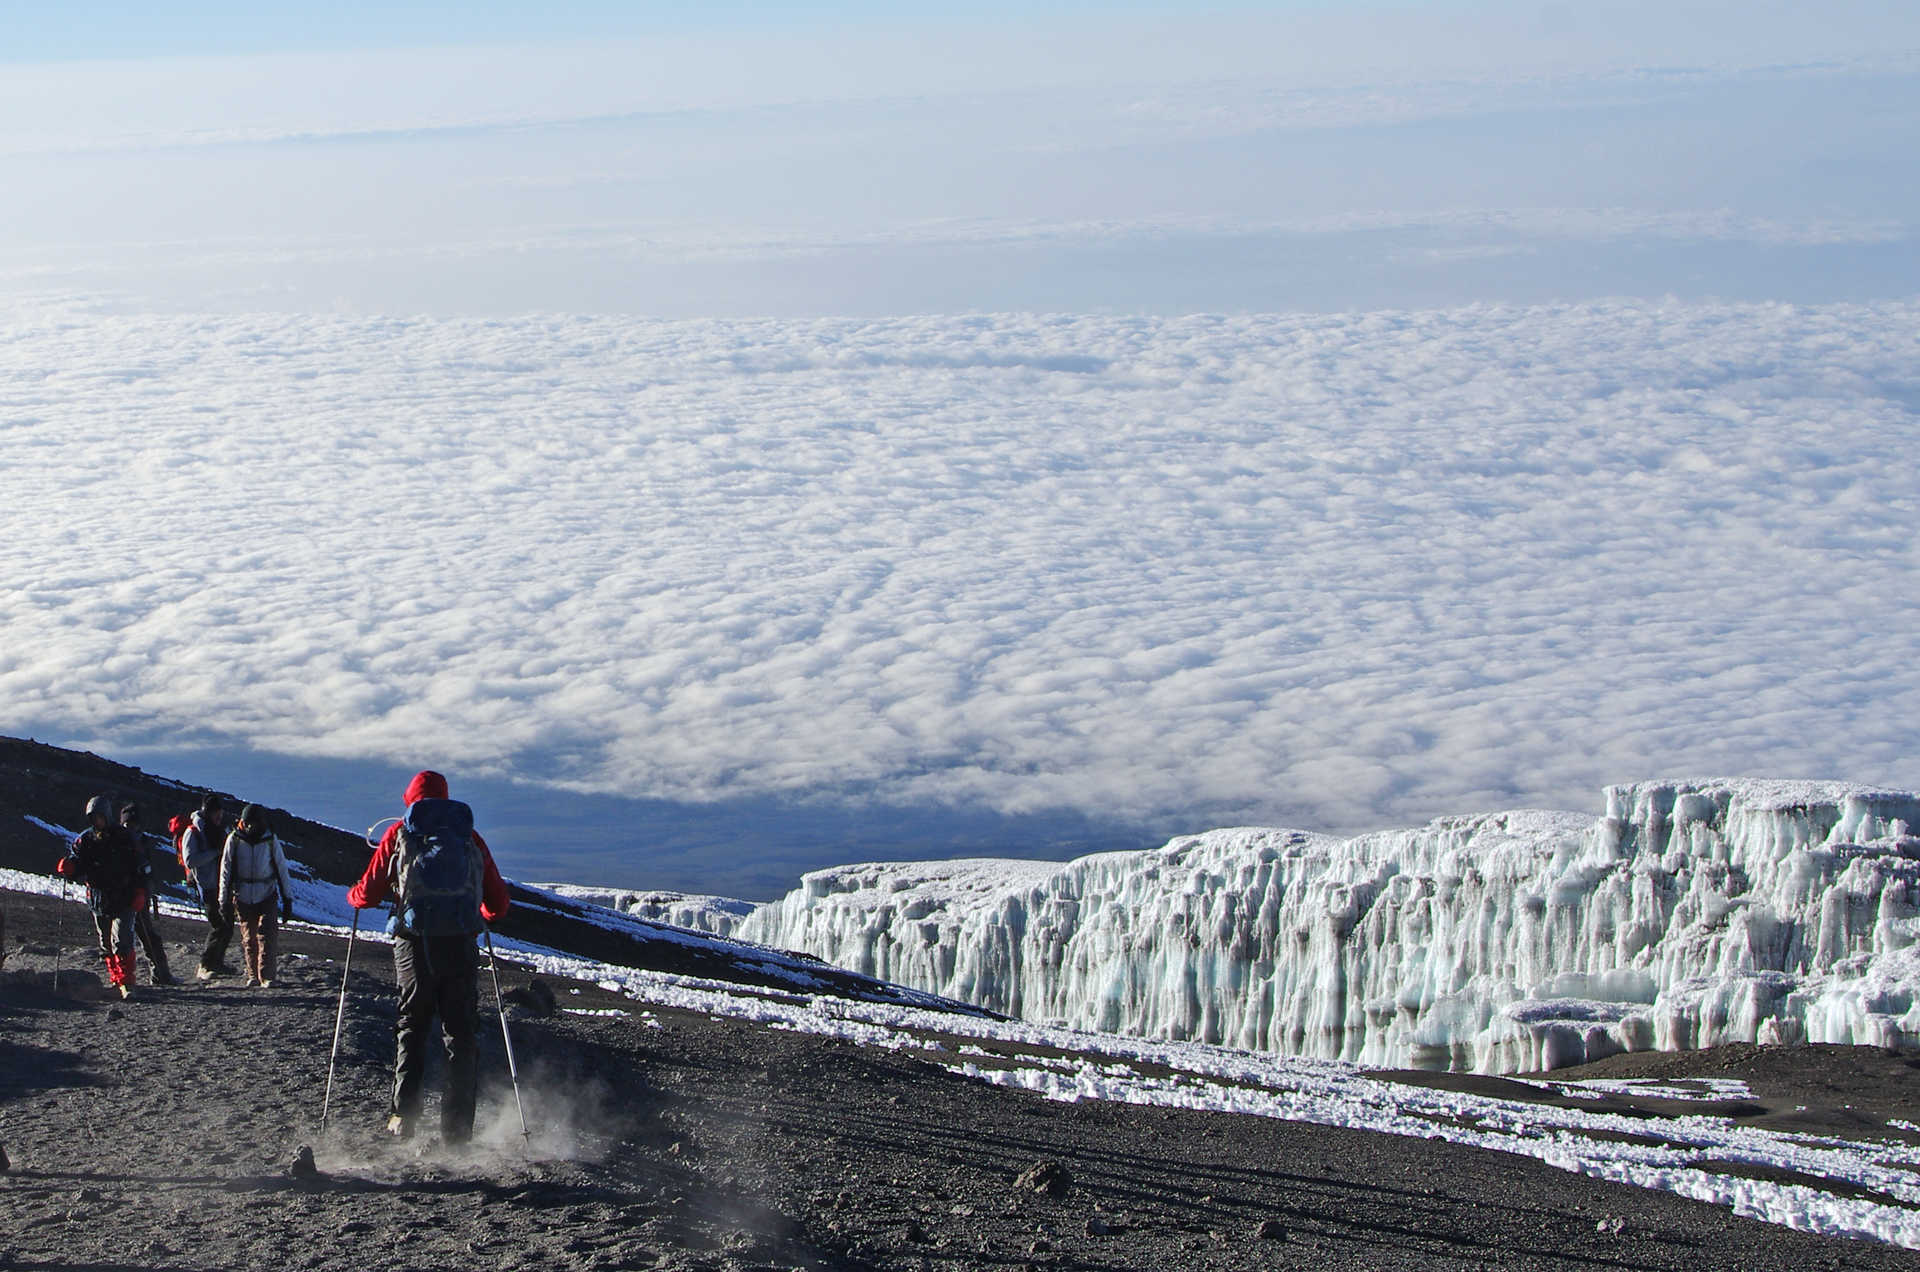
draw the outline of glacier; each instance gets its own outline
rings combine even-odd
[[[670,890],[639,890],[601,887],[553,882],[541,882],[528,885],[578,903],[606,908],[644,921],[663,924],[721,937],[727,937],[755,907],[753,902],[705,894],[693,894]]]
[[[1836,782],[1717,779],[1608,786],[1604,816],[1530,810],[1438,819],[1425,826],[1342,839],[1295,829],[1226,829],[1176,838],[1157,850],[1100,853],[1064,863],[982,860],[852,865],[805,874],[798,890],[723,924],[738,938],[810,953],[833,964],[1032,1021],[1394,1068],[1515,1072],[1548,1070],[1625,1051],[1703,1047],[1733,1041],[1920,1045],[1920,837],[1920,794]]]

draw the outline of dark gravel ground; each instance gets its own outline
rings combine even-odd
[[[1431,1142],[1253,1118],[1103,1104],[1065,1105],[951,1076],[911,1058],[697,1013],[640,1009],[591,987],[553,983],[564,1007],[628,1010],[627,1016],[512,1014],[532,1139],[523,1146],[495,1018],[485,1018],[481,1145],[466,1151],[388,1144],[379,1133],[391,1060],[391,963],[384,948],[357,949],[329,1134],[317,1128],[340,978],[341,941],[295,934],[275,988],[251,991],[231,981],[146,990],[126,1005],[101,993],[79,906],[3,892],[10,960],[0,975],[0,1141],[12,1164],[0,1178],[0,1269],[464,1268],[875,1269],[1355,1269],[1556,1268],[1739,1269],[1912,1268],[1914,1254],[1876,1244],[1806,1236],[1665,1194],[1588,1180],[1524,1159]],[[1057,1196],[1015,1182],[1038,1162],[1056,1163],[1066,1180]],[[318,1174],[302,1179],[288,1170],[303,1144],[316,1149]],[[199,927],[170,919],[179,967]],[[57,995],[49,975],[62,922],[67,972]]]

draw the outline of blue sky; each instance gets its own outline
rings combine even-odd
[[[1095,22],[1123,15],[1192,13],[1194,6],[1108,0],[978,0],[974,3],[902,4],[876,0],[800,3],[759,0],[674,0],[666,3],[572,2],[531,5],[494,1],[466,3],[349,3],[282,5],[240,2],[163,4],[118,1],[69,5],[11,2],[0,7],[6,18],[7,38],[0,46],[0,62],[29,62],[383,48],[482,43],[547,43],[704,31],[787,30],[812,27],[996,21],[1038,17]],[[1327,7],[1321,0],[1290,0],[1257,5],[1213,4],[1211,10],[1309,11]]]
[[[374,6],[300,19],[233,6],[86,8],[87,22],[18,12],[0,72],[0,182],[11,194],[9,234],[0,244],[0,295],[83,294],[126,309],[390,313],[620,312],[677,318],[1029,311],[1123,313],[1318,311],[1660,295],[1815,302],[1904,296],[1920,288],[1912,222],[1920,194],[1920,13],[1870,0],[1825,5],[1639,3],[1427,5],[1385,10],[1303,4],[1176,11],[1166,6],[916,7],[907,21],[878,5],[595,6]]]

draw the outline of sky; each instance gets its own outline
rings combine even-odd
[[[4,60],[24,63],[217,54],[240,55],[301,50],[349,50],[487,44],[541,44],[690,32],[788,31],[885,23],[897,27],[970,20],[1042,16],[1088,23],[1174,10],[1163,4],[1123,0],[972,0],[971,4],[887,3],[882,0],[653,0],[642,5],[609,0],[571,0],[534,6],[490,0],[336,4],[320,7],[263,6],[242,1],[156,5],[121,0],[88,4],[84,10],[8,3],[9,35]],[[1213,12],[1265,10],[1310,13],[1334,7],[1319,0],[1296,0],[1279,5],[1206,5]]]
[[[13,5],[0,67],[0,618],[0,729],[146,757],[195,782],[312,782],[346,826],[426,755],[481,781],[510,826],[567,824],[579,881],[767,893],[809,864],[969,850],[1060,854],[1251,819],[1348,832],[1517,801],[1587,809],[1604,782],[1715,771],[1904,784],[1910,497],[1895,477],[1911,448],[1920,142],[1920,11],[1862,0],[1826,6],[1682,4],[974,8],[598,6],[349,8],[299,20],[230,6],[88,9],[86,22]],[[633,864],[642,823],[658,870]]]
[[[1132,313],[1322,311],[1669,294],[1721,299],[1861,300],[1907,295],[1915,285],[1911,209],[1920,205],[1920,19],[1910,7],[1857,0],[1823,7],[1690,2],[1677,4],[1252,5],[1188,12],[1165,5],[807,6],[400,6],[289,14],[226,6],[17,8],[0,74],[0,177],[10,192],[0,296],[87,292],[135,309],[509,315],[537,311],[682,317],[847,316],[1010,311]]]

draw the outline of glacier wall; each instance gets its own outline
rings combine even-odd
[[[810,953],[834,964],[1032,1020],[1394,1067],[1512,1072],[1550,1069],[1626,1050],[1691,1048],[1738,1040],[1920,1045],[1920,838],[1920,795],[1844,784],[1743,780],[1638,783],[1607,788],[1604,817],[1534,811],[1439,819],[1425,827],[1340,840],[1295,830],[1237,829],[1179,838],[1154,851],[1098,854],[1063,864],[996,861],[874,864],[811,872],[796,891],[747,915],[735,936]]]
[[[755,906],[751,902],[716,896],[660,890],[643,891],[557,883],[535,883],[529,885],[579,903],[597,905],[647,921],[665,924],[720,937],[729,937]]]

